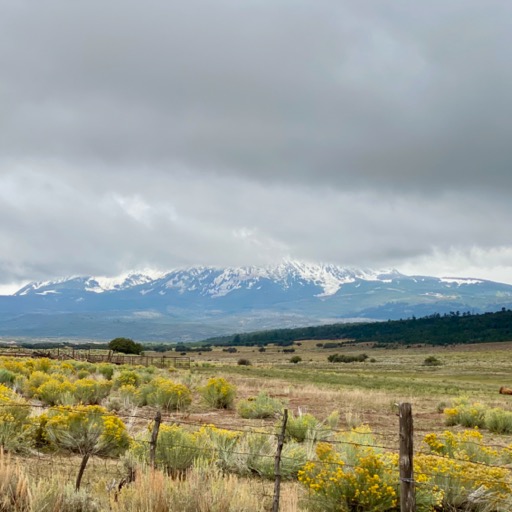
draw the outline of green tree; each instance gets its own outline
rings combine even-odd
[[[127,354],[141,354],[143,350],[143,346],[141,344],[134,342],[132,339],[121,337],[114,339],[110,341],[108,346],[110,350]]]

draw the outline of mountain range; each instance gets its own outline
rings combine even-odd
[[[162,272],[132,272],[116,278],[77,276],[50,281],[29,283],[12,295],[0,297],[0,337],[95,339],[104,340],[125,336],[144,341],[191,341],[235,332],[338,322],[394,319],[455,311],[478,313],[512,307],[512,285],[473,278],[450,277],[408,276],[394,270],[381,271],[352,269],[331,265],[286,261],[278,265],[222,268],[201,266]]]

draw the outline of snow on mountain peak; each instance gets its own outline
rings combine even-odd
[[[206,297],[216,298],[225,296],[238,289],[250,289],[263,280],[271,281],[285,290],[296,285],[314,285],[318,290],[317,297],[325,297],[335,295],[343,285],[355,282],[357,280],[389,282],[390,278],[401,276],[397,271],[377,271],[345,268],[330,264],[317,264],[293,260],[285,260],[278,265],[229,267],[224,268],[200,266],[164,271],[149,269],[127,272],[114,277],[101,276],[75,277],[35,283],[31,283],[17,292],[18,295],[49,293],[53,290],[70,285],[74,289],[98,294],[110,291],[125,290],[136,287],[141,287],[140,293],[144,295],[158,289],[159,294],[165,294],[165,289],[175,289],[179,293],[194,292]]]
[[[100,276],[90,277],[86,282],[86,291],[97,293],[119,289],[125,289],[131,287],[149,283],[165,276],[167,274],[161,271],[150,269],[145,269],[141,271],[132,271],[113,277]]]

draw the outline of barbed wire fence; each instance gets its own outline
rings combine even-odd
[[[441,459],[447,459],[470,465],[504,470],[510,473],[512,469],[510,465],[491,464],[486,462],[469,460],[463,457],[451,456],[415,449],[412,407],[410,403],[399,403],[398,408],[398,433],[371,432],[371,437],[381,438],[383,442],[354,441],[338,439],[327,439],[323,441],[334,446],[346,446],[372,448],[379,451],[398,453],[398,480],[396,486],[397,493],[400,497],[400,512],[416,512],[416,487],[421,486],[435,489],[436,485],[428,482],[418,481],[414,469],[414,456],[426,454]],[[285,442],[288,414],[288,410],[284,409],[281,415],[281,423],[275,432],[256,430],[254,424],[242,423],[236,427],[222,426],[221,429],[237,434],[251,434],[271,437],[277,440],[276,454],[259,453],[257,457],[274,459],[274,485],[273,494],[264,493],[272,502],[272,512],[279,512],[282,475],[281,471],[283,461],[295,459],[282,453]],[[155,415],[141,414],[123,414],[112,412],[102,412],[100,416],[115,417],[124,420],[142,420],[151,425],[150,440],[144,441],[148,446],[149,468],[157,468],[156,453],[161,425],[167,424],[190,427],[201,427],[208,426],[208,422],[195,420],[175,414],[164,414],[158,409]],[[31,456],[32,473],[42,476],[46,474],[45,467],[77,467],[77,463],[57,453],[43,454],[37,452]],[[111,459],[98,456],[91,456],[92,468],[101,469],[116,474],[120,482],[126,475],[126,469],[119,460],[113,464]],[[0,408],[26,407],[40,409],[44,411],[72,411],[86,415],[84,409],[71,406],[48,406],[40,404],[28,404],[2,403]],[[173,444],[171,448],[181,448],[211,455],[219,452],[219,448]],[[306,459],[305,463],[333,466],[338,465],[348,469],[356,469],[355,465],[315,459]],[[353,433],[354,429],[325,428],[317,430],[317,434],[346,434]],[[485,446],[511,451],[510,446],[494,443]],[[481,478],[473,479],[469,476],[465,479],[480,484],[484,483],[493,484],[493,480],[486,481]],[[230,450],[230,453],[246,457],[252,456],[250,452]],[[323,437],[305,437],[304,441],[316,442]],[[422,471],[420,475],[434,477],[433,473]],[[465,444],[479,444],[466,439]],[[112,488],[117,487],[113,482]]]

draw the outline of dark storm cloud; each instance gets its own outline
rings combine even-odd
[[[74,160],[99,159],[116,166],[136,162],[168,168],[178,165],[209,172],[246,175],[252,179],[373,187],[378,184],[392,188],[501,187],[512,185],[510,144],[512,71],[509,61],[511,5],[498,1],[408,2],[351,1],[205,1],[175,2],[152,1],[62,2],[3,1],[0,22],[0,71],[2,78],[2,111],[0,149],[5,156],[56,157]]]
[[[512,5],[497,0],[444,2],[305,0],[192,1],[58,1],[0,0],[0,283],[78,274],[113,274],[145,265],[166,269],[177,265],[270,263],[285,256],[350,265],[405,266],[412,271],[465,273],[512,281],[512,248],[509,240],[511,173],[512,67],[510,63]]]

